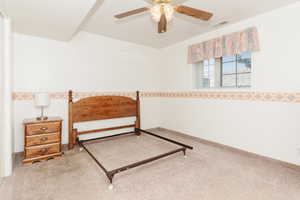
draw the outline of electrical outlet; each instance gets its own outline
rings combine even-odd
[[[297,152],[300,156],[300,148],[297,148]]]

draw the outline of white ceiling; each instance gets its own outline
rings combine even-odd
[[[275,9],[290,4],[299,0],[200,0],[180,0],[182,4],[214,13],[213,18],[208,22],[204,22],[178,13],[168,26],[168,32],[163,34],[157,34],[157,24],[153,22],[148,12],[120,20],[115,19],[113,16],[119,13],[149,5],[146,0],[48,0],[6,0],[5,6],[5,10],[12,19],[14,23],[14,28],[17,32],[60,40],[68,40],[80,30],[86,31],[118,39],[156,48],[161,48],[187,39],[196,35],[210,31],[215,29],[214,25],[222,21],[228,21],[231,23]]]
[[[5,0],[4,7],[5,11],[10,18],[12,18],[14,31],[27,34],[32,35],[50,38],[58,40],[70,40],[84,19],[86,15],[97,1],[95,0],[29,0]]]

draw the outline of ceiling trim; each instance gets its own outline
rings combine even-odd
[[[81,31],[82,31],[84,26],[89,22],[91,18],[98,10],[102,5],[104,1],[105,0],[96,0],[95,4],[92,7],[86,15],[82,21],[72,35],[70,39],[71,40]]]

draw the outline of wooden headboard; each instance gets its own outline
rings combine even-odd
[[[69,94],[69,149],[72,149],[76,143],[76,139],[78,135],[99,132],[133,127],[134,128],[140,128],[140,108],[139,91],[136,92],[136,100],[128,97],[120,96],[101,96],[89,97],[81,99],[73,103],[73,93],[70,89]],[[119,118],[123,118],[126,117],[136,117],[135,125],[133,124],[122,126],[112,127],[100,129],[84,131],[78,132],[78,130],[74,128],[74,123],[77,123],[90,121],[110,119]],[[140,133],[136,130],[137,134]]]

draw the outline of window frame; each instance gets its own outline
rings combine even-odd
[[[195,83],[193,87],[195,90],[216,89],[227,89],[231,90],[240,89],[249,89],[253,87],[252,81],[253,67],[252,69],[253,63],[253,55],[250,51],[249,54],[250,52],[251,69],[250,67],[251,70],[247,72],[238,72],[238,56],[243,54],[238,54],[234,55],[234,60],[232,61],[223,62],[223,56],[219,58],[220,65],[219,63],[220,71],[220,85],[217,87],[198,87],[200,86],[196,84]],[[223,86],[223,76],[227,76],[225,75],[235,75],[235,85],[226,87],[227,86]],[[223,63],[229,63],[231,62],[235,62],[235,73],[231,73],[225,74],[223,72]],[[245,74],[250,74],[250,85],[238,85],[238,76]],[[202,62],[203,70],[204,73],[204,65],[205,67],[204,60],[200,62]],[[216,62],[217,64],[216,58],[214,58],[215,60],[214,64],[216,68]],[[194,82],[194,83],[200,80],[200,81],[204,81],[199,79],[199,80],[192,81]],[[208,60],[208,66],[210,66],[209,59]],[[194,78],[196,77],[194,76],[193,76]]]
[[[237,54],[233,56],[235,57],[234,61],[231,61],[223,62],[223,57],[220,58],[220,68],[221,66],[220,73],[220,88],[251,88],[251,85],[253,84],[243,86],[239,85],[238,84],[238,75],[243,74],[250,74],[251,77],[252,71],[252,54],[250,54],[251,62],[251,71],[249,72],[238,72],[238,55],[240,55],[241,54]],[[223,79],[224,75],[235,75],[235,86],[231,87],[229,87],[223,86]],[[235,73],[231,73],[225,74],[223,72],[223,64],[226,63],[232,63],[235,62]],[[251,79],[252,81],[252,76]]]
[[[204,79],[208,79],[209,81],[209,87],[206,88],[212,88],[211,86],[212,82],[215,83],[215,82],[214,78],[213,81],[211,76],[214,74],[215,71],[216,61],[215,59],[207,59],[209,60],[205,60],[207,61],[207,66],[203,61],[203,78],[202,76],[203,82],[203,86],[204,84]],[[207,68],[207,74],[206,73],[206,66]],[[213,60],[213,63],[210,61]],[[206,74],[207,76],[206,78]],[[203,88],[205,88],[204,86]]]

